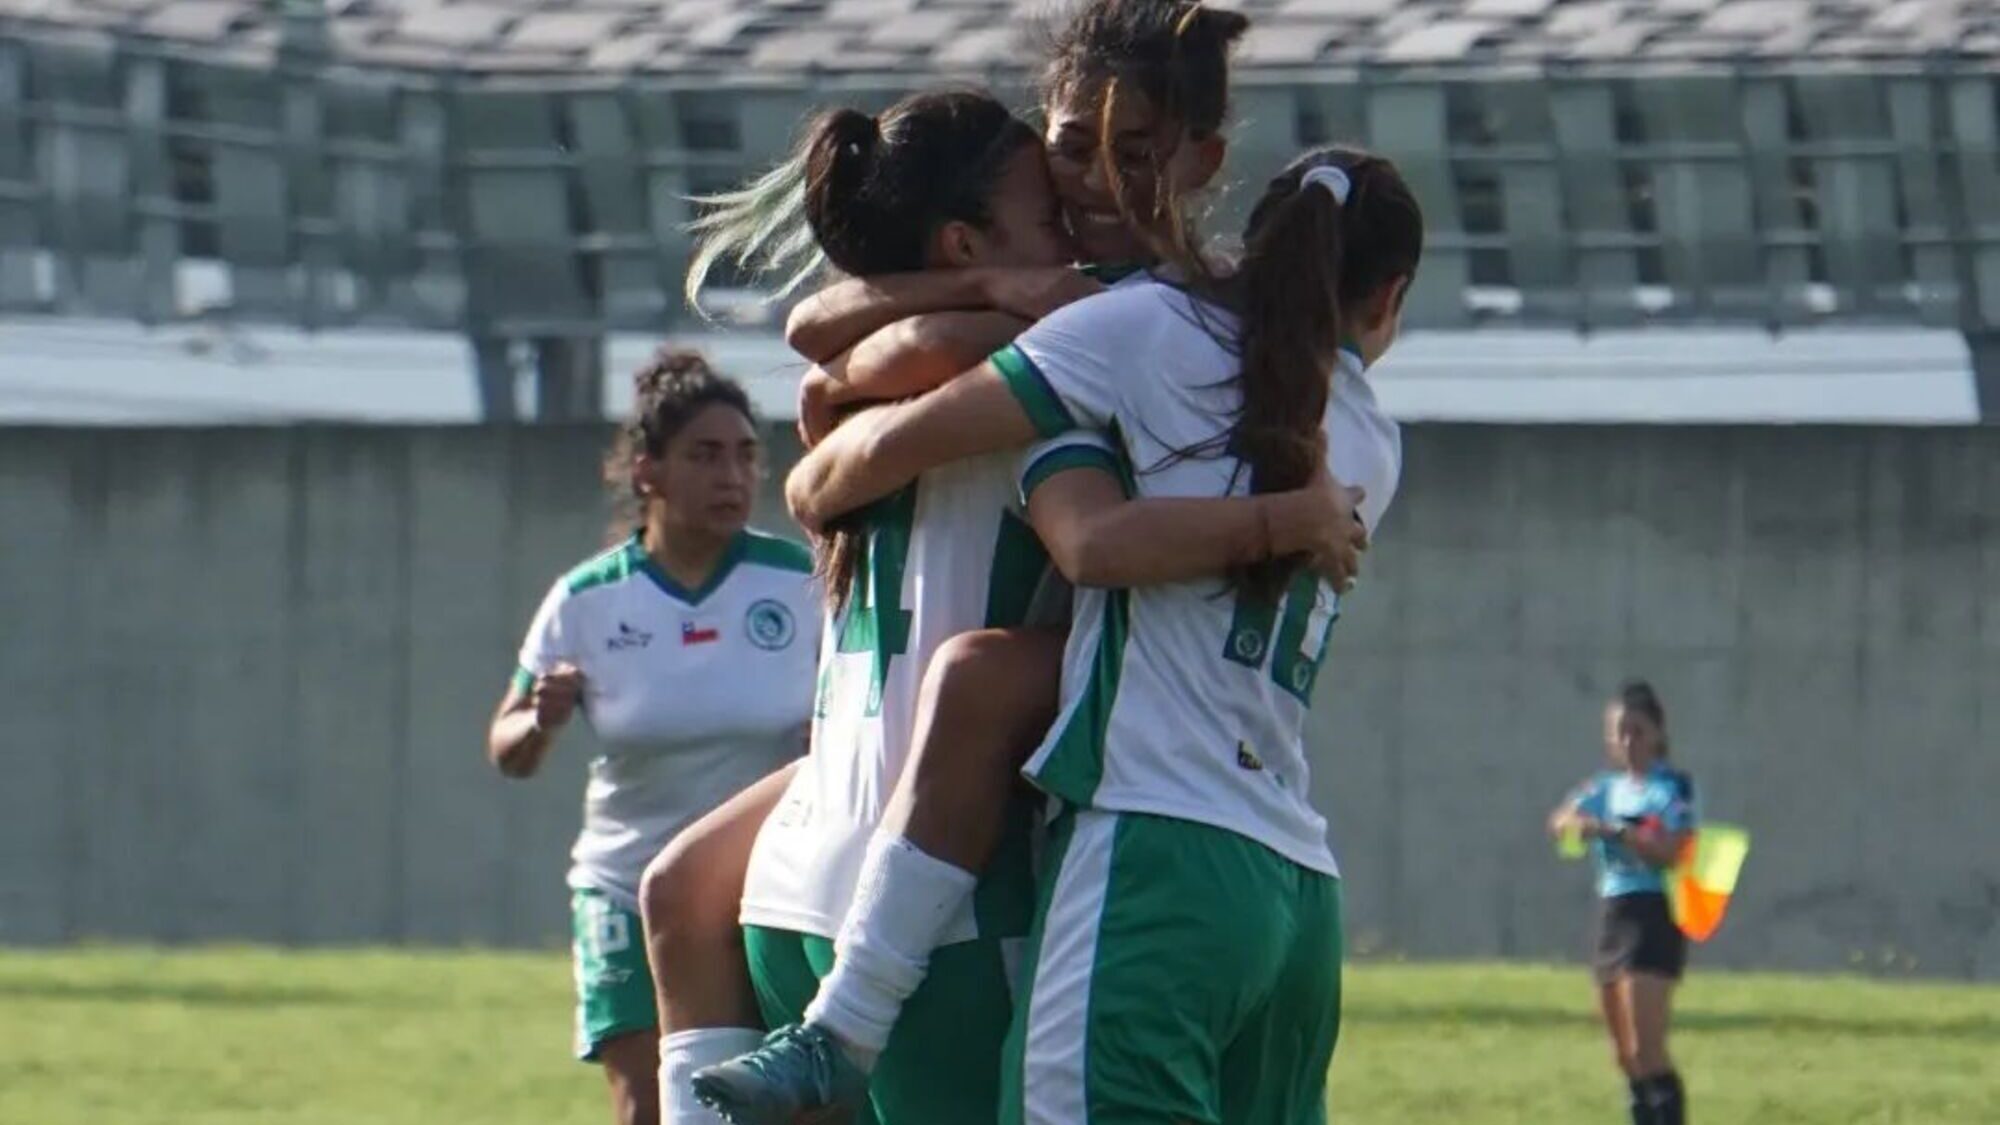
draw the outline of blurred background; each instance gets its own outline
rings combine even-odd
[[[925,83],[973,80],[1028,104],[1039,6],[997,0],[0,0],[0,806],[0,941],[558,946],[567,934],[562,876],[588,745],[576,731],[534,785],[504,783],[483,760],[483,730],[540,592],[607,533],[597,462],[635,364],[663,338],[694,345],[755,389],[782,473],[798,366],[775,333],[784,311],[741,286],[703,323],[679,299],[691,196],[730,186],[781,157],[810,109],[831,100],[873,107]],[[1383,401],[1408,427],[1405,487],[1336,637],[1315,713],[1319,795],[1347,870],[1350,947],[1385,957],[1567,959],[1580,954],[1590,892],[1582,871],[1555,863],[1540,818],[1599,758],[1600,702],[1628,674],[1653,679],[1712,816],[1751,826],[1756,842],[1729,924],[1702,964],[2000,979],[2000,415],[2000,4],[1949,0],[1250,0],[1254,27],[1239,56],[1230,181],[1255,186],[1304,145],[1357,139],[1396,158],[1423,200],[1431,235],[1402,346],[1379,370]],[[1235,229],[1248,190],[1223,195],[1210,227]],[[788,528],[769,488],[761,523]]]

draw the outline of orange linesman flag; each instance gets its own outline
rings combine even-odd
[[[1666,874],[1673,919],[1686,936],[1698,942],[1706,942],[1721,926],[1749,849],[1749,834],[1740,827],[1710,822],[1699,827],[1685,844],[1674,866]]]

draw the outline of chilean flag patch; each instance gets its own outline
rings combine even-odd
[[[694,621],[684,620],[681,627],[681,639],[684,646],[689,646],[716,642],[719,638],[719,630],[712,628],[700,628]]]

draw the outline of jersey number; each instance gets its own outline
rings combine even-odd
[[[900,603],[917,495],[915,483],[873,506],[868,515],[865,555],[856,571],[844,611],[836,651],[873,653],[871,680],[866,713],[871,717],[880,713],[885,682],[892,658],[907,652],[912,616]]]
[[[1323,610],[1320,604],[1323,589],[1316,575],[1306,572],[1295,575],[1284,596],[1276,604],[1239,593],[1235,601],[1233,616],[1223,655],[1226,659],[1252,669],[1263,668],[1268,660],[1270,677],[1282,689],[1310,708],[1315,680],[1325,656],[1332,627],[1339,614],[1339,600],[1335,594]],[[1308,651],[1307,643],[1314,617],[1323,613],[1324,619]]]

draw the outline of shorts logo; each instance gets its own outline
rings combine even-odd
[[[1239,741],[1237,748],[1237,764],[1243,769],[1254,772],[1262,771],[1265,767],[1263,762],[1251,749],[1247,742]]]
[[[777,651],[788,647],[795,637],[796,627],[791,611],[781,602],[770,599],[761,599],[750,606],[745,619],[745,630],[750,642],[757,647],[769,651]]]
[[[1259,630],[1247,628],[1237,631],[1232,637],[1230,643],[1235,654],[1239,660],[1252,663],[1261,661],[1266,647],[1265,637]]]

